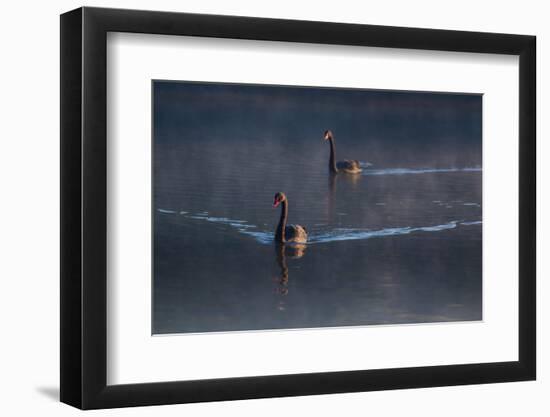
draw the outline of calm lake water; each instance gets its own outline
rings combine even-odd
[[[318,90],[314,94],[305,90],[157,82],[155,86],[154,175],[154,233],[153,334],[176,333],[480,320],[482,316],[482,237],[481,98],[477,96]],[[306,226],[310,242],[304,247],[280,246],[273,243],[273,234],[279,219],[279,208],[272,208],[274,194],[282,190],[289,200],[289,222]],[[331,128],[335,135],[337,159],[350,158],[360,160],[364,168],[360,175],[328,175],[329,145],[322,140],[323,130]]]

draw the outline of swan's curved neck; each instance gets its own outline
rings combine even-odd
[[[287,200],[285,199],[281,204],[281,213],[279,223],[276,230],[275,239],[278,242],[285,242],[285,231],[287,220],[288,213],[288,209]]]
[[[329,170],[333,173],[337,173],[338,171],[337,166],[336,168],[335,153],[335,147],[334,140],[331,136],[329,140],[330,144],[330,151],[329,166]]]

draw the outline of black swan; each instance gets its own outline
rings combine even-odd
[[[327,130],[324,134],[324,140],[329,141],[330,145],[330,149],[329,170],[335,174],[341,172],[352,174],[360,173],[362,170],[358,161],[356,160],[346,160],[335,162],[335,150],[334,137],[331,131]]]
[[[303,226],[297,225],[287,225],[288,207],[288,200],[285,194],[279,191],[274,197],[273,207],[275,208],[281,204],[281,214],[278,226],[275,232],[275,241],[279,243],[288,243],[292,242],[297,243],[307,243],[307,231]]]

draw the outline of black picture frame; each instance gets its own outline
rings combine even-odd
[[[288,20],[162,12],[95,8],[83,7],[61,15],[61,354],[61,401],[82,409],[89,409],[335,393],[532,380],[536,378],[536,125],[536,38],[532,36]],[[119,385],[107,386],[107,315],[106,308],[107,180],[106,41],[108,32],[121,32],[312,43],[515,55],[519,56],[519,308],[519,361],[506,362],[282,375]]]

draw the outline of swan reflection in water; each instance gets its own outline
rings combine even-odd
[[[306,248],[306,244],[294,244],[290,245],[278,242],[274,244],[277,264],[280,270],[278,276],[274,279],[277,283],[276,293],[281,296],[276,309],[280,311],[285,311],[285,298],[288,294],[289,290],[288,286],[289,282],[289,270],[287,262],[287,257],[291,259],[299,259],[305,255]]]
[[[351,191],[357,191],[357,188],[361,181],[365,180],[362,175],[351,175],[339,176],[332,173],[328,177],[328,181],[329,187],[328,191],[333,197],[336,192],[337,187],[337,183],[348,184]],[[346,188],[345,184],[344,189]]]
[[[327,220],[334,221],[336,217],[337,189],[337,184],[340,183],[342,188],[341,193],[345,196],[357,192],[360,182],[365,180],[361,175],[349,175],[339,176],[333,173],[328,176],[328,192],[325,197],[327,202],[326,207],[326,212]]]

